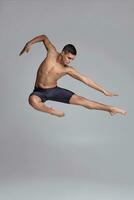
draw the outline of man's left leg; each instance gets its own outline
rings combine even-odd
[[[122,109],[121,109],[117,107],[112,106],[103,104],[98,102],[92,101],[83,97],[79,96],[74,94],[70,99],[69,103],[72,104],[76,105],[80,105],[88,109],[91,109],[100,110],[108,112],[112,115],[117,114],[117,113],[125,115],[127,112]]]

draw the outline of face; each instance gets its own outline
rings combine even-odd
[[[71,62],[72,61],[74,60],[75,57],[76,56],[70,53],[68,53],[62,52],[62,61],[64,65],[69,65]]]

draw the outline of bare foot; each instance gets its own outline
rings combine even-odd
[[[51,114],[59,117],[63,117],[65,115],[64,112],[56,110],[57,109],[51,108]]]
[[[128,113],[124,110],[116,107],[112,107],[110,112],[111,116],[116,115],[114,114],[119,114],[126,115]]]

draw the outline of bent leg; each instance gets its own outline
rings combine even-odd
[[[53,108],[51,108],[45,105],[41,100],[41,98],[35,95],[31,95],[30,97],[29,95],[29,104],[35,109],[39,111],[48,113],[52,115],[56,115],[56,116],[60,117],[64,116],[64,112],[59,111]]]
[[[83,106],[88,109],[93,109],[105,111],[109,112],[112,115],[117,114],[117,113],[125,115],[126,113],[127,112],[119,108],[113,106],[107,105],[97,102],[89,100],[83,97],[77,95],[73,95],[70,100],[69,102],[70,104],[79,105]]]

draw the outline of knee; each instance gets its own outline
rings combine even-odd
[[[35,108],[37,107],[39,102],[40,102],[40,98],[34,95],[33,95],[29,96],[29,97],[28,101],[31,106]]]
[[[77,99],[77,101],[79,104],[83,104],[85,102],[85,98],[80,96],[78,96]]]

